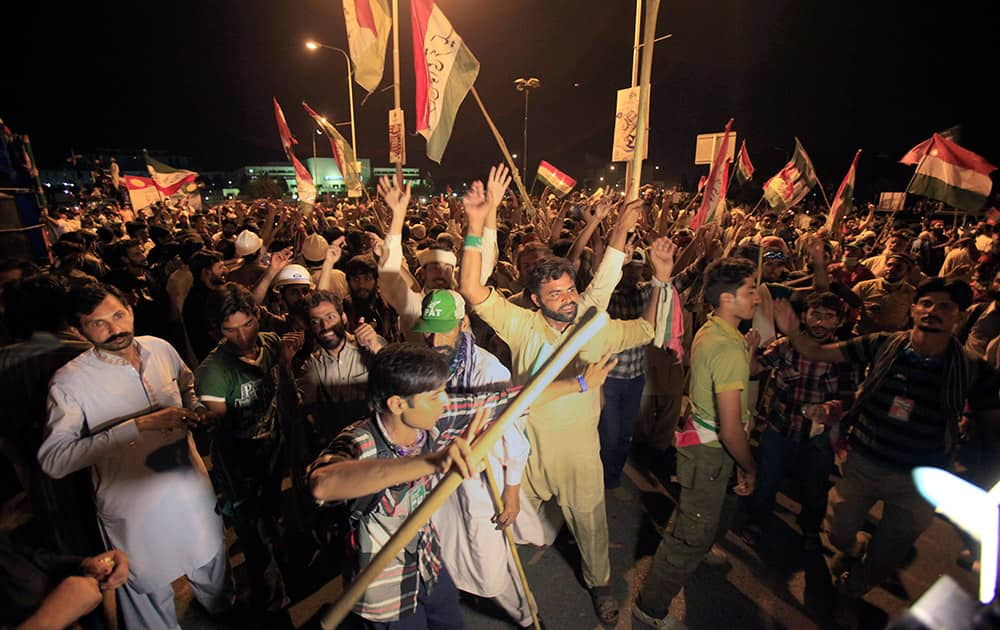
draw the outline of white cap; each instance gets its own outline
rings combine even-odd
[[[271,285],[272,290],[277,290],[288,285],[308,285],[311,289],[315,286],[311,279],[310,272],[304,266],[296,264],[289,264],[278,273]]]
[[[302,256],[308,261],[323,261],[329,244],[323,236],[317,233],[313,233],[306,237],[303,242],[302,249]]]
[[[235,246],[236,256],[239,257],[250,255],[258,251],[262,247],[263,243],[262,239],[255,233],[249,230],[243,230],[237,237],[235,241]]]

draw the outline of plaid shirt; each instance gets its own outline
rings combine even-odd
[[[804,404],[819,404],[831,401],[841,401],[845,412],[849,407],[860,381],[860,370],[855,364],[808,361],[798,353],[785,336],[771,343],[756,360],[767,369],[774,369],[773,385],[775,393],[767,419],[769,425],[794,441],[805,441],[811,428],[811,421],[804,417],[802,410]]]
[[[417,534],[370,585],[352,611],[370,621],[390,623],[415,612],[420,583],[428,592],[432,590],[442,569],[441,549],[437,531],[431,521],[427,521]],[[439,475],[429,475],[403,484],[383,490],[375,509],[355,523],[351,536],[352,564],[348,574],[344,576],[346,583],[355,577],[374,557],[438,483]],[[449,395],[449,403],[428,436],[423,450],[425,454],[441,449],[462,433],[473,418],[479,405],[493,409],[492,420],[496,420],[520,391],[520,386],[496,392],[468,395]],[[368,418],[348,427],[323,452],[310,469],[340,461],[374,459],[378,456],[374,433],[380,430],[373,418]]]
[[[641,283],[632,287],[624,287],[620,284],[612,294],[607,311],[612,319],[625,320],[632,320],[641,317],[650,298],[652,286],[648,283]],[[621,379],[632,379],[644,374],[645,368],[646,345],[628,349],[616,355],[618,363],[609,373],[609,377]]]

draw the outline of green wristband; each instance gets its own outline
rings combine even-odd
[[[467,235],[464,240],[464,246],[471,248],[482,248],[483,242],[483,238],[480,236]]]

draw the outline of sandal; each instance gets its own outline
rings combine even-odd
[[[619,615],[618,603],[612,594],[609,586],[595,587],[589,589],[595,612],[603,625],[613,625],[617,623]]]

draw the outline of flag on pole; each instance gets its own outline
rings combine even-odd
[[[392,24],[388,0],[343,0],[343,5],[350,55],[353,64],[355,81],[370,93],[378,87],[383,75],[387,44]]]
[[[751,180],[755,169],[749,158],[746,147],[746,142],[745,139],[742,143],[737,156],[737,178],[741,183],[745,183]]]
[[[855,185],[856,172],[856,168],[861,149],[858,149],[854,157],[847,173],[841,183],[833,199],[828,217],[825,226],[828,234],[833,237],[835,233],[835,229],[840,225],[843,219],[853,206],[852,202]]]
[[[917,167],[906,192],[920,195],[941,201],[953,207],[968,211],[976,211],[982,208],[991,191],[992,185],[990,174],[997,168],[980,156],[946,139],[940,134],[935,133],[930,140],[919,144],[908,152],[901,162],[908,164],[915,157],[919,156]]]
[[[536,173],[536,178],[542,181],[544,184],[557,192],[560,198],[568,194],[576,184],[576,180],[556,168],[546,161],[542,160]]]
[[[309,107],[304,100],[301,105],[326,134],[330,142],[334,158],[343,178],[345,187],[351,197],[362,196],[362,185],[353,148],[326,118],[321,116]]]
[[[317,192],[312,176],[300,161],[294,156],[293,145],[298,142],[291,134],[282,110],[275,97],[273,98],[276,120],[283,148],[288,158],[293,164],[296,182],[297,194],[301,202],[307,206],[311,206],[314,204]],[[307,207],[306,212],[310,211]]]
[[[728,185],[729,160],[727,159],[730,139],[730,130],[734,121],[731,117],[726,124],[722,141],[714,157],[705,187],[705,191],[698,210],[691,220],[690,229],[696,230],[704,224],[714,219],[717,215],[717,209],[724,201]]]
[[[198,173],[193,171],[174,168],[152,158],[144,148],[143,153],[148,171],[156,188],[163,196],[167,197],[186,192],[193,186]]]
[[[151,205],[160,199],[160,194],[152,178],[130,175],[126,175],[123,180],[127,189],[132,207],[136,212]]]
[[[773,209],[784,210],[791,207],[800,202],[818,181],[813,164],[798,139],[795,138],[795,150],[791,160],[774,176],[763,185],[764,198]]]
[[[697,185],[696,195],[701,193],[704,189],[708,181],[708,177],[702,174]]]
[[[427,140],[427,157],[439,164],[449,139],[458,109],[478,76],[480,64],[433,0],[413,0],[411,6],[416,87],[416,129]]]

